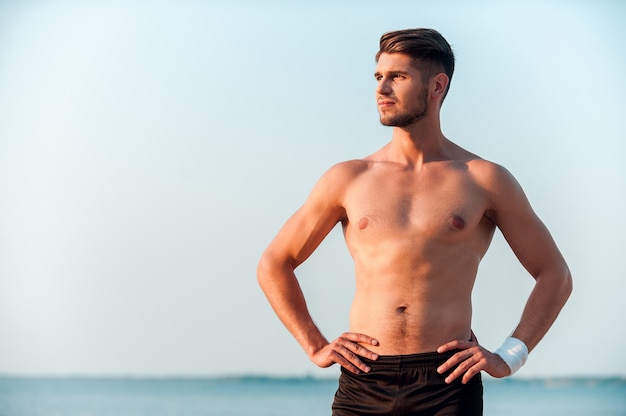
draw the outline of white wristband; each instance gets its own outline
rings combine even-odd
[[[494,353],[500,356],[510,369],[510,375],[512,375],[520,369],[525,363],[528,357],[528,349],[524,342],[514,337],[508,337],[500,347]]]

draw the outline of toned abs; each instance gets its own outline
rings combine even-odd
[[[408,354],[433,351],[442,344],[455,339],[469,339],[471,332],[471,293],[480,260],[485,253],[492,238],[495,227],[486,214],[490,209],[488,194],[473,178],[471,170],[473,161],[437,161],[424,163],[418,171],[391,162],[358,161],[365,165],[353,179],[345,191],[343,204],[346,214],[343,223],[345,238],[355,264],[356,290],[350,317],[350,331],[367,334],[377,339],[381,344],[372,351],[385,355]]]

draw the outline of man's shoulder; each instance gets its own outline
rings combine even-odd
[[[476,183],[489,194],[492,201],[502,201],[515,200],[518,196],[524,193],[519,183],[510,171],[502,165],[485,159],[477,158],[467,162],[468,172]]]
[[[351,179],[365,172],[371,167],[372,161],[365,159],[351,159],[353,160],[348,160],[337,163],[332,166],[325,172],[323,176],[332,178],[333,180],[346,179]]]
[[[477,179],[492,180],[503,180],[512,177],[510,172],[502,165],[492,161],[476,156],[465,161],[465,165],[468,167],[468,171]]]

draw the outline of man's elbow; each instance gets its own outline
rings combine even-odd
[[[262,255],[257,266],[257,280],[262,289],[264,289],[277,277],[281,274],[288,262],[280,258],[275,254],[270,251],[265,251]]]
[[[566,266],[566,276],[564,280],[565,280],[563,285],[564,287],[564,291],[566,295],[564,300],[567,300],[571,294],[573,290],[573,279],[570,270]]]
[[[573,281],[571,273],[566,263],[563,261],[558,263],[554,263],[536,274],[535,277],[536,281],[543,286],[546,293],[550,293],[553,298],[562,305],[564,305],[573,291]]]
[[[570,296],[573,290],[573,279],[570,271],[567,265],[563,264],[557,275],[559,276],[557,290],[562,300],[563,305]]]
[[[269,253],[265,252],[259,260],[257,267],[257,280],[259,285],[264,288],[272,274],[271,270],[273,262]]]

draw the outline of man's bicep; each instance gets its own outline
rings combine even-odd
[[[497,208],[496,223],[508,243],[518,259],[528,272],[535,278],[543,271],[562,261],[561,255],[548,229],[534,211],[520,186],[513,180],[509,189],[503,193],[500,204]]]
[[[292,264],[294,268],[303,262],[309,257],[338,222],[346,215],[338,197],[334,192],[330,191],[322,178],[316,185],[305,202],[287,221],[281,229],[269,248],[273,252]]]
[[[522,222],[509,226],[502,231],[505,238],[511,247],[516,256],[528,272],[535,278],[543,271],[555,265],[555,262],[563,260],[552,237],[547,229],[540,219],[535,216],[535,220]]]
[[[296,212],[284,225],[270,246],[270,249],[276,253],[282,253],[282,256],[296,267],[307,259],[315,250],[326,236],[338,222],[338,216],[331,212],[310,209],[305,205]]]

